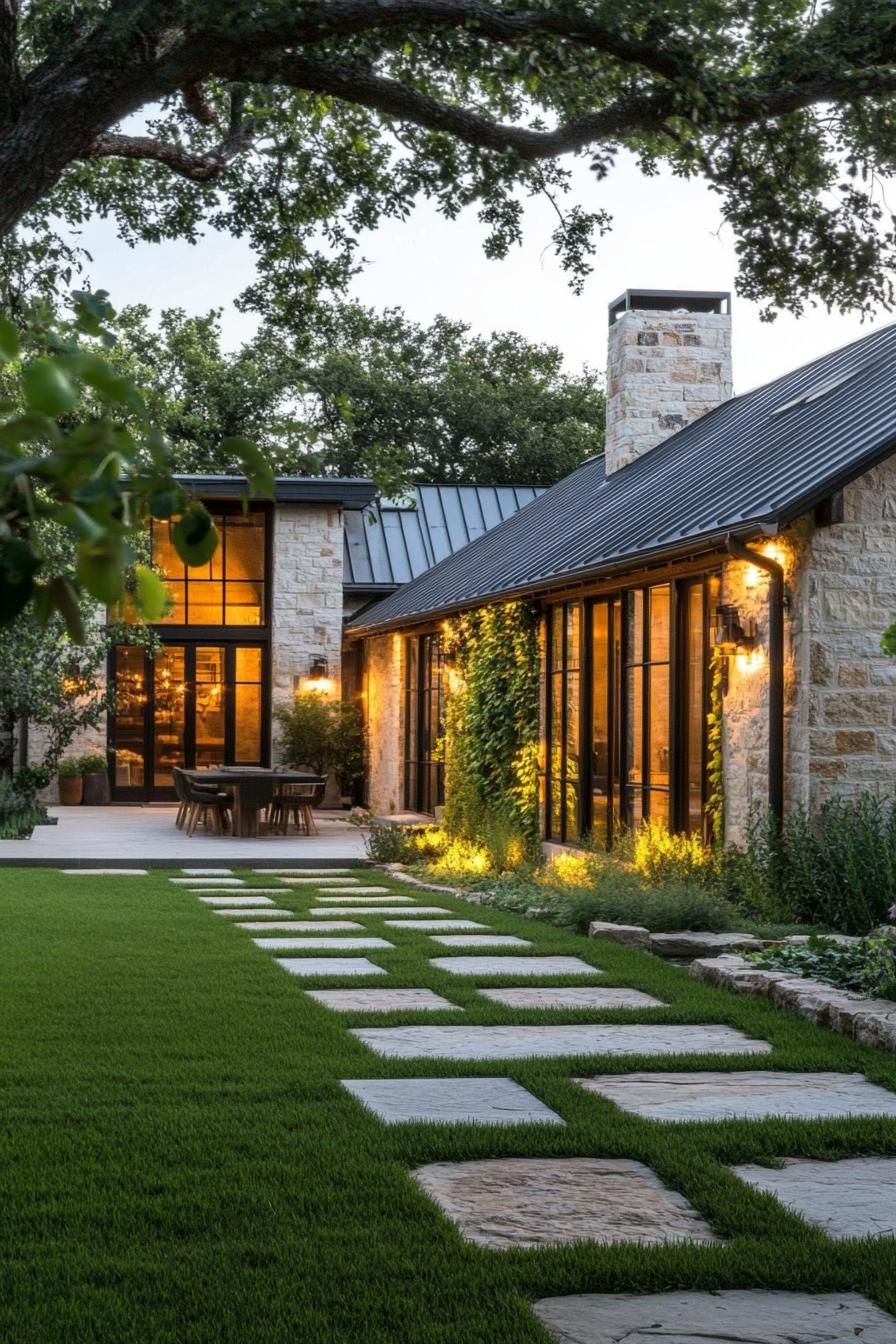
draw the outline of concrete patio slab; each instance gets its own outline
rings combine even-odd
[[[583,1025],[433,1026],[352,1029],[352,1034],[381,1056],[394,1058],[501,1059],[599,1054],[614,1056],[629,1054],[665,1055],[699,1053],[711,1054],[768,1053],[772,1048],[768,1042],[749,1038],[741,1031],[726,1026],[652,1025]]]
[[[390,949],[395,945],[386,940],[374,937],[343,937],[333,938],[325,937],[263,938],[256,938],[252,940],[257,947],[269,951],[295,951],[319,948],[335,950]]]
[[[682,1194],[668,1188],[648,1165],[623,1158],[563,1158],[543,1159],[514,1158],[431,1164],[412,1171],[414,1178],[458,1228],[466,1241],[492,1249],[522,1249],[589,1241],[604,1245],[627,1241],[651,1246],[686,1241],[713,1245],[720,1240]]]
[[[502,1125],[525,1123],[564,1124],[562,1119],[519,1084],[507,1078],[422,1078],[406,1079],[343,1080],[342,1085],[385,1123],[428,1122],[453,1124],[464,1123]]]
[[[363,931],[363,925],[349,921],[323,921],[319,922],[287,919],[270,921],[256,920],[239,923],[235,926],[245,930],[258,931],[294,932],[292,933],[311,932]]]
[[[662,1339],[671,1344],[803,1344],[840,1344],[861,1340],[861,1344],[892,1344],[896,1337],[896,1319],[861,1296],[853,1293],[815,1294],[754,1290],[724,1290],[711,1293],[675,1292],[647,1295],[588,1294],[543,1299],[534,1303],[535,1314],[559,1344],[647,1344],[647,1340]]]
[[[771,1116],[807,1119],[859,1116],[896,1116],[896,1094],[871,1083],[861,1074],[755,1071],[730,1072],[637,1073],[574,1079],[580,1086],[613,1102],[626,1111],[651,1119],[663,1121],[708,1121],[765,1118]]]
[[[662,1001],[642,992],[626,988],[608,988],[580,986],[538,988],[530,987],[494,989],[484,988],[478,991],[483,997],[506,1006],[524,1009],[586,1009],[649,1008],[666,1006]]]
[[[381,989],[331,990],[305,991],[309,996],[333,1011],[352,1012],[463,1011],[450,1001],[428,989],[406,989],[385,988]]]
[[[430,964],[451,974],[492,977],[497,976],[600,975],[604,973],[576,956],[544,956],[518,957],[509,956],[469,956],[436,958],[431,960]]]
[[[387,974],[385,969],[376,965],[363,957],[348,957],[340,958],[316,957],[314,958],[275,958],[276,963],[290,974],[302,977],[346,977],[383,975]]]
[[[315,812],[318,835],[263,835],[256,837],[215,836],[199,830],[190,838],[175,827],[176,805],[112,805],[106,806],[50,807],[49,812],[58,819],[56,825],[37,827],[31,839],[3,841],[0,866],[97,866],[105,864],[119,872],[123,871],[122,854],[127,856],[125,863],[150,867],[179,866],[183,863],[203,865],[220,860],[247,866],[271,861],[303,870],[306,864],[361,863],[365,860],[364,831],[350,824],[343,812]]]
[[[775,1196],[780,1202],[834,1239],[896,1235],[896,1157],[858,1157],[832,1161],[795,1158],[787,1159],[779,1170],[749,1164],[732,1168],[734,1174],[758,1190]]]

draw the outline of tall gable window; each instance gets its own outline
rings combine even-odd
[[[219,537],[219,546],[207,565],[187,568],[176,553],[171,536],[171,524],[152,520],[152,558],[164,571],[175,604],[162,623],[180,626],[229,626],[258,627],[265,624],[265,514],[261,511],[212,513]]]
[[[405,806],[408,810],[431,814],[444,803],[444,768],[440,750],[441,740],[444,734],[444,698],[445,656],[440,634],[435,632],[407,638],[405,642],[404,757],[404,784]]]

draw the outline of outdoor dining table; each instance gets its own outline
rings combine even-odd
[[[320,777],[312,773],[290,770],[256,767],[222,767],[185,769],[181,772],[195,785],[213,786],[233,792],[233,834],[237,838],[258,835],[258,818],[260,810],[270,804],[279,785],[319,782]]]

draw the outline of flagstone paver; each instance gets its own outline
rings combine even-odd
[[[507,1006],[525,1009],[592,1009],[643,1008],[667,1006],[661,1001],[648,994],[628,988],[608,988],[584,986],[557,987],[483,988],[478,991],[484,997]]]
[[[291,974],[302,977],[339,977],[385,975],[387,971],[363,957],[315,957],[313,958],[275,958],[276,964]]]
[[[312,885],[317,886],[329,886],[334,883],[341,884],[334,889],[338,890],[355,889],[352,885],[349,889],[349,884],[359,883],[359,879],[343,875],[327,876],[322,874],[317,876],[289,876],[283,875],[279,879],[282,883],[292,886]]]
[[[257,947],[270,951],[296,951],[317,948],[336,950],[384,949],[394,948],[394,944],[378,937],[322,937],[267,938],[256,938],[252,940]]]
[[[776,1196],[781,1202],[834,1239],[857,1237],[896,1235],[896,1157],[859,1157],[832,1161],[825,1161],[797,1158],[787,1159],[780,1170],[754,1165],[733,1167],[734,1174],[757,1189]]]
[[[390,888],[376,885],[365,885],[351,886],[347,885],[337,886],[331,886],[327,885],[327,892],[335,894],[341,893],[353,896],[364,894],[386,894],[391,896]]]
[[[464,929],[474,930],[487,928],[488,926],[479,922],[463,919],[409,919],[390,919],[385,921],[386,926],[397,928],[408,928],[421,931],[432,931]]]
[[[351,1033],[380,1055],[395,1058],[503,1059],[570,1055],[601,1054],[612,1055],[635,1054],[750,1053],[768,1053],[772,1048],[768,1042],[750,1039],[740,1030],[726,1026],[656,1025],[579,1025],[495,1026],[491,1025],[354,1028]]]
[[[759,1290],[729,1290],[711,1293],[677,1292],[646,1295],[587,1294],[543,1299],[533,1304],[537,1316],[559,1344],[645,1344],[656,1339],[671,1344],[773,1344],[873,1344],[892,1344],[896,1337],[896,1319],[856,1293],[807,1294]]]
[[[475,976],[495,976],[602,975],[602,971],[577,957],[571,956],[533,956],[519,957],[508,956],[468,956],[439,958],[431,959],[430,964],[451,974]]]
[[[244,908],[270,906],[275,905],[270,897],[265,895],[228,894],[224,895],[200,895],[198,899],[204,904],[212,906],[225,906],[233,908]]]
[[[255,868],[251,870],[255,873],[274,876],[293,875],[297,876],[312,875],[323,875],[327,876],[340,875],[348,875],[355,870],[348,868],[316,868],[310,867],[272,868]]]
[[[293,916],[293,911],[274,907],[270,908],[254,908],[247,910],[244,906],[238,908],[214,909],[211,913],[233,918],[244,918],[249,913],[258,918],[272,919],[289,918]]]
[[[332,990],[317,990],[305,991],[309,996],[331,1010],[343,1012],[364,1011],[369,1012],[426,1011],[464,1011],[456,1005],[429,989],[415,989],[380,988],[374,989]]]
[[[406,903],[410,905],[414,904],[415,898],[395,893],[384,895],[374,896],[358,894],[358,891],[354,891],[348,896],[344,893],[337,896],[329,893],[329,889],[324,889],[315,895],[314,899],[324,902],[343,903],[350,899],[372,907],[384,904]]]
[[[316,917],[353,916],[379,917],[385,915],[393,916],[414,915],[446,915],[452,913],[445,908],[428,906],[380,906],[373,908],[361,905],[341,906],[335,907],[313,907],[307,912],[312,916]]]
[[[148,876],[148,870],[143,868],[113,868],[74,868],[57,870],[65,875],[82,876],[103,876],[107,875],[122,876]]]
[[[221,894],[226,894],[233,891],[235,895],[259,895],[276,896],[282,900],[291,893],[281,888],[260,887],[246,885],[241,888],[233,888],[217,886],[202,888],[189,888],[189,892],[194,895]]]
[[[635,1073],[574,1079],[585,1089],[617,1103],[622,1109],[647,1118],[664,1121],[755,1119],[779,1116],[805,1119],[856,1116],[896,1116],[896,1094],[869,1082],[862,1073],[751,1071],[666,1073]]]
[[[407,1122],[470,1123],[501,1125],[524,1123],[564,1124],[563,1119],[516,1082],[506,1078],[451,1078],[343,1080],[342,1085],[385,1123],[394,1124]]]
[[[516,936],[497,934],[478,935],[474,934],[458,934],[456,935],[431,935],[431,941],[449,948],[459,947],[482,948],[490,948],[504,946],[520,947],[525,946],[532,946],[531,940],[524,939]]]
[[[178,885],[191,886],[209,886],[214,885],[224,887],[237,887],[245,885],[244,879],[233,877],[221,877],[213,882],[206,876],[180,876],[168,878],[170,882]]]
[[[233,870],[229,868],[181,868],[180,871],[183,875],[190,876],[219,876],[224,877],[233,875]]]
[[[411,1174],[460,1230],[466,1241],[493,1249],[533,1248],[588,1240],[603,1244],[631,1242],[653,1245],[682,1241],[714,1243],[720,1240],[681,1194],[665,1186],[651,1168],[637,1161],[611,1158],[563,1158],[545,1159],[494,1159],[454,1163],[436,1163],[419,1168]]]
[[[348,921],[312,921],[288,919],[274,921],[256,920],[238,923],[236,927],[252,931],[303,932],[359,931],[363,932],[364,926],[356,922]],[[314,939],[316,945],[320,943],[321,939]]]

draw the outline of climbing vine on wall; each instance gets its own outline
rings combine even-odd
[[[486,607],[454,618],[445,627],[444,641],[448,664],[444,750],[446,782],[445,828],[452,834],[493,847],[502,843],[533,844],[538,834],[537,773],[539,729],[539,657],[536,614],[525,603],[514,602]]]
[[[707,769],[708,787],[707,810],[711,837],[714,845],[721,846],[724,842],[724,777],[722,723],[723,652],[714,647],[710,663],[710,711],[707,717]]]

